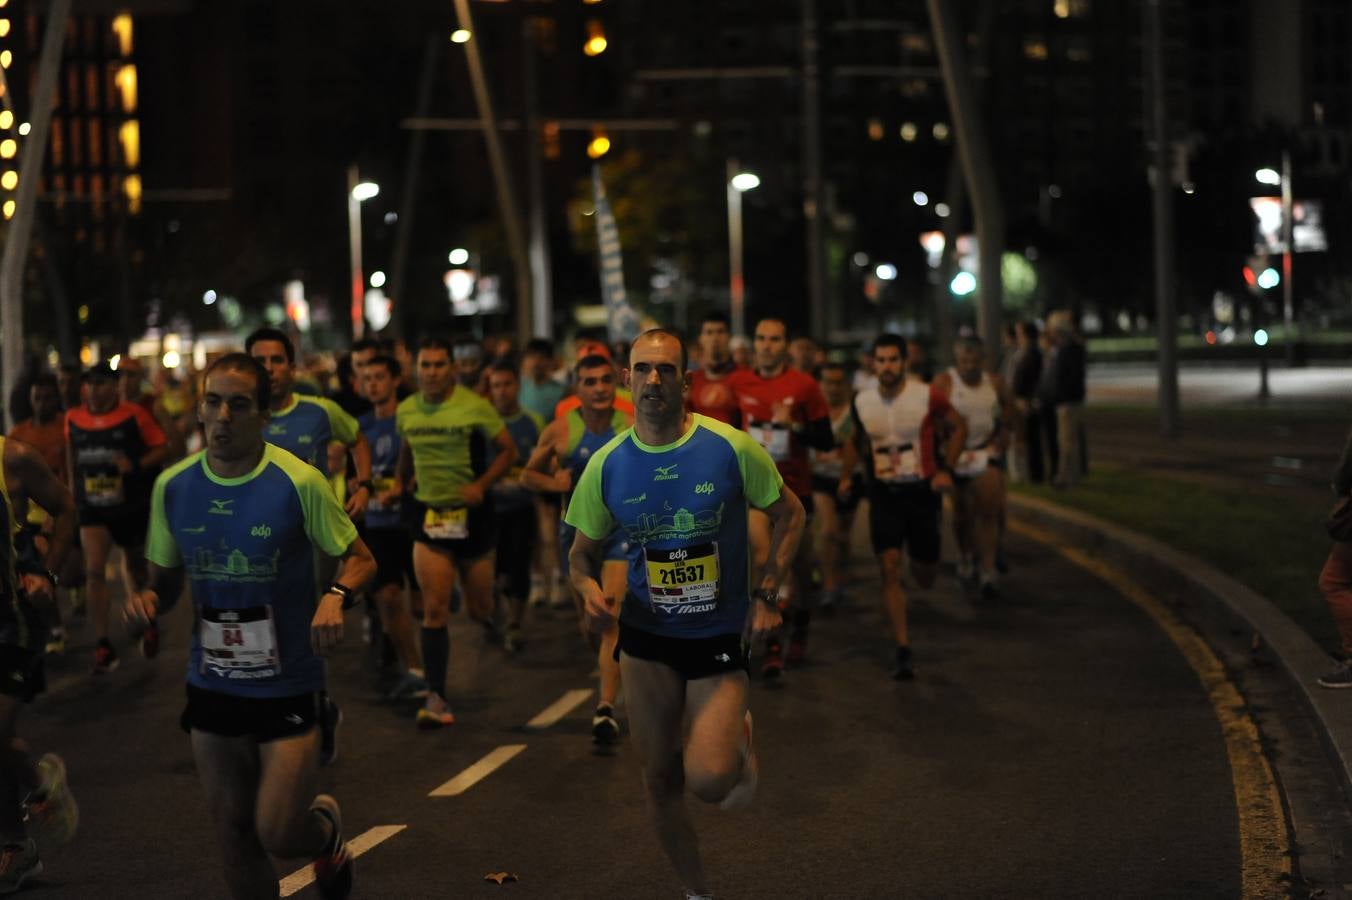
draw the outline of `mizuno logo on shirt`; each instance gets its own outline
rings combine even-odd
[[[623,500],[623,504],[635,504],[644,502],[647,499],[646,492],[636,496],[627,498]]]
[[[679,478],[678,474],[672,473],[678,464],[673,464],[664,467],[660,466],[654,468],[654,480],[675,480]]]
[[[212,506],[208,509],[208,513],[220,515],[233,515],[233,511],[228,507],[234,502],[232,498],[223,500],[215,499],[211,501]]]

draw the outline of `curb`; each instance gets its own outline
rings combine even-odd
[[[1341,765],[1345,783],[1352,784],[1352,703],[1339,692],[1319,688],[1316,680],[1334,665],[1328,654],[1302,629],[1264,597],[1196,557],[1179,551],[1157,540],[1096,517],[1046,501],[1010,493],[1008,500],[1012,512],[1019,518],[1064,533],[1071,530],[1076,542],[1098,550],[1108,545],[1132,566],[1172,577],[1216,599],[1255,630],[1305,696]],[[1312,584],[1318,573],[1311,573]]]

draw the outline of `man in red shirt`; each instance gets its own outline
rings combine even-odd
[[[147,572],[143,551],[150,510],[149,499],[153,482],[169,451],[164,433],[151,414],[141,405],[119,400],[118,376],[107,363],[101,363],[84,374],[88,390],[86,402],[66,413],[69,482],[75,498],[84,554],[89,606],[92,611],[98,643],[95,650],[94,674],[106,674],[116,669],[119,660],[109,640],[109,599],[105,568],[113,543],[123,549],[124,572],[131,588],[143,589]],[[158,652],[158,631],[153,622],[142,635],[142,650],[148,658]]]
[[[829,450],[834,448],[829,407],[818,384],[809,375],[788,366],[788,326],[780,319],[766,318],[757,323],[753,340],[754,368],[731,372],[726,381],[737,397],[742,428],[760,443],[775,462],[787,488],[794,492],[810,516],[812,512],[810,449]],[[792,624],[787,661],[791,666],[804,660],[810,616],[809,597],[813,559],[813,541],[804,538],[796,552],[794,569],[781,586],[780,597],[786,599],[785,619]],[[754,564],[762,565],[770,550],[768,518],[752,509],[748,523]],[[762,677],[777,678],[786,662],[778,636],[768,638],[762,666]]]
[[[692,383],[688,401],[691,411],[730,424],[739,424],[740,412],[735,392],[729,387],[728,377],[738,369],[732,358],[730,347],[730,324],[726,314],[714,311],[702,318],[698,340],[702,353],[703,365],[692,373]]]

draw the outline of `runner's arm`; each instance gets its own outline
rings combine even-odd
[[[478,479],[465,486],[476,488],[478,494],[477,503],[471,501],[471,495],[465,495],[462,487],[462,494],[470,505],[481,503],[489,488],[507,473],[519,456],[515,443],[509,431],[504,427],[493,437],[493,443],[497,448],[498,452],[484,473]]]
[[[412,451],[406,438],[401,444],[399,455],[395,470],[396,489],[401,493],[406,492],[413,479],[414,469]]]
[[[577,528],[573,544],[569,551],[570,582],[582,599],[589,619],[595,630],[601,630],[618,616],[618,598],[606,597],[599,582],[602,553],[604,542],[589,538],[581,528]]]
[[[50,546],[43,563],[49,572],[59,572],[74,541],[76,525],[76,513],[72,495],[47,465],[38,452],[19,441],[5,441],[5,470],[17,473],[25,495],[34,501],[48,514],[52,521],[52,530],[48,540]]]
[[[782,488],[778,499],[761,510],[770,517],[772,531],[768,557],[755,582],[755,589],[777,592],[784,573],[790,571],[799,543],[802,538],[806,520],[806,513],[800,500],[792,491]]]
[[[355,439],[348,448],[352,458],[356,474],[357,490],[351,492],[343,506],[350,518],[363,515],[367,504],[371,496],[371,458],[370,445],[364,433],[358,431]]]
[[[545,493],[556,493],[561,491],[556,479],[557,444],[561,428],[557,426],[561,420],[556,420],[547,425],[525,464],[521,477],[522,483],[532,490]]]
[[[148,581],[145,589],[131,593],[124,606],[124,618],[135,630],[143,627],[159,615],[172,609],[181,595],[184,584],[184,570],[183,566],[165,567],[153,562],[148,562]]]
[[[803,442],[810,448],[821,451],[829,451],[835,449],[835,441],[829,417],[824,417],[811,420],[800,428],[795,427],[795,431]]]

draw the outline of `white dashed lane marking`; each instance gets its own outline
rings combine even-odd
[[[526,749],[526,744],[513,744],[498,747],[454,777],[429,793],[428,797],[447,797],[461,794],[499,768]]]
[[[549,728],[590,697],[592,693],[592,689],[576,689],[568,691],[552,704],[526,723],[527,729],[540,730]]]
[[[353,858],[357,857],[405,829],[407,825],[385,825],[372,828],[348,841],[349,852]],[[313,865],[307,865],[282,879],[279,884],[280,897],[288,897],[300,891],[315,881]]]

